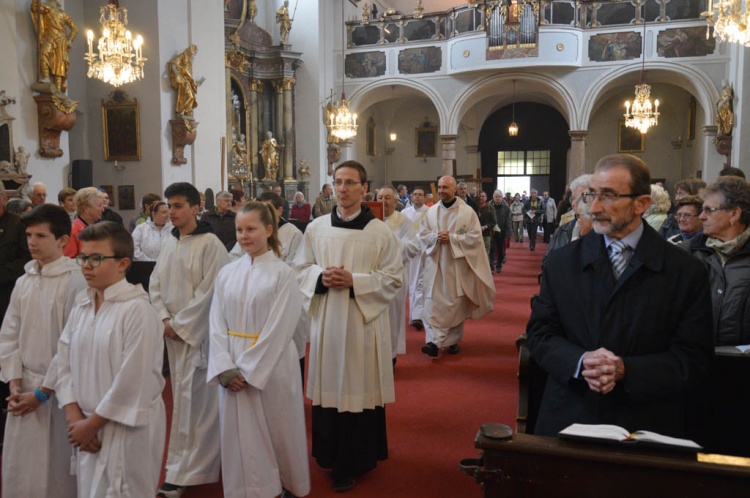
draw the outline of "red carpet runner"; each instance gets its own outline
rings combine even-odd
[[[478,321],[467,321],[460,355],[443,355],[435,361],[420,352],[425,333],[407,327],[407,355],[399,356],[395,373],[397,401],[386,408],[390,458],[361,478],[354,489],[342,495],[332,492],[329,472],[321,469],[311,460],[312,491],[309,497],[388,498],[472,498],[481,496],[480,486],[459,471],[459,459],[477,456],[473,441],[480,425],[487,422],[504,423],[515,429],[517,394],[517,355],[514,340],[524,331],[529,315],[530,296],[538,290],[537,275],[547,245],[539,242],[535,252],[530,252],[527,242],[511,244],[502,273],[495,275],[497,294],[494,311]],[[192,488],[184,498],[218,498],[223,496],[220,484]],[[169,413],[171,409],[171,394],[168,388],[165,393]],[[309,436],[310,405],[306,399],[306,412]]]

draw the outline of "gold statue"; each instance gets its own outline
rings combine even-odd
[[[234,174],[240,173],[247,172],[248,168],[247,157],[244,144],[244,135],[241,135],[240,140],[236,140],[232,148],[232,156],[234,165],[233,170]]]
[[[289,16],[289,12],[288,8],[289,4],[288,0],[284,0],[284,4],[277,10],[276,15],[276,21],[279,23],[280,27],[281,44],[288,44],[288,37],[291,30],[292,22]]]
[[[731,86],[726,82],[724,82],[722,93],[717,102],[717,116],[716,120],[717,126],[717,136],[729,136],[731,135],[734,123],[733,104],[733,92]]]
[[[187,49],[173,59],[168,62],[169,77],[172,88],[177,91],[177,100],[175,108],[175,112],[179,115],[192,116],[193,109],[197,107],[197,90],[204,80],[203,78],[196,82],[192,75],[192,60],[198,50],[196,45],[191,44]]]
[[[47,0],[44,4],[38,0],[33,0],[31,6],[31,14],[38,38],[38,53],[39,81],[46,83],[52,82],[60,92],[65,92],[67,87],[67,78],[69,67],[69,53],[73,39],[76,37],[78,30],[71,17],[63,11],[60,0]]]
[[[268,131],[266,134],[266,140],[262,143],[261,152],[261,156],[265,170],[265,175],[264,180],[276,180],[279,167],[279,157],[278,153],[280,148],[273,136],[272,132]]]

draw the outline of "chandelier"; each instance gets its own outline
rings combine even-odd
[[[708,30],[712,25],[714,29],[714,37],[721,42],[731,42],[741,44],[746,47],[750,47],[750,31],[748,28],[750,21],[750,12],[746,8],[746,3],[741,0],[721,0],[717,1],[709,0],[707,11],[701,13],[701,17],[706,18],[707,24],[707,39],[709,34]]]
[[[632,109],[629,101],[625,101],[626,111],[624,115],[625,121],[625,126],[638,129],[644,135],[651,126],[656,126],[658,122],[659,111],[658,113],[659,101],[657,98],[652,106],[650,98],[651,85],[646,84],[645,60],[646,36],[646,23],[644,18],[644,25],[642,55],[642,66],[640,76],[640,82],[635,87],[635,98],[633,102]]]
[[[333,111],[330,115],[330,120],[328,125],[330,133],[336,138],[341,141],[350,139],[356,136],[358,126],[356,122],[357,118],[357,114],[351,112],[345,94],[345,81],[346,73],[345,64],[346,26],[344,20],[344,16],[345,0],[342,0],[342,25],[343,29],[342,48],[342,90],[341,101],[337,103],[333,103]]]
[[[518,135],[518,126],[515,121],[515,80],[513,80],[513,91],[512,114],[512,121],[508,129],[508,136],[514,137]]]
[[[117,87],[143,78],[144,74],[143,67],[146,60],[142,55],[143,39],[139,34],[133,40],[133,35],[124,27],[128,24],[127,9],[119,7],[119,0],[109,0],[108,5],[100,7],[100,22],[103,28],[97,46],[98,55],[93,50],[94,34],[92,30],[88,30],[87,34],[88,44],[88,52],[84,57],[89,66],[87,74],[89,78],[95,78]]]

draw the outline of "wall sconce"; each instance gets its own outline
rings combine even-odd
[[[394,132],[390,132],[389,137],[392,142],[397,140],[397,134]]]
[[[119,161],[115,160],[114,165],[114,169],[119,172],[121,172],[125,170],[126,169],[126,165],[124,164],[118,164],[118,162]]]

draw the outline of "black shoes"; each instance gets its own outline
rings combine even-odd
[[[352,478],[345,478],[341,479],[334,479],[332,488],[334,492],[341,493],[346,492],[350,490],[355,487],[356,481]]]
[[[424,329],[424,326],[422,321],[420,320],[414,320],[411,324],[416,330],[420,331]]]
[[[163,498],[178,498],[182,496],[187,490],[187,486],[180,486],[165,482],[160,488],[156,496]]]
[[[437,357],[439,349],[438,349],[437,345],[431,342],[427,342],[421,349],[422,353],[423,353],[431,357]]]
[[[454,344],[447,348],[447,350],[448,354],[455,355],[459,353],[460,352],[460,348],[458,344]]]

